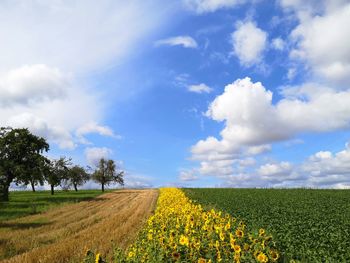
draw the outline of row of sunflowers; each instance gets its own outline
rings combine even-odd
[[[266,233],[264,229],[255,232],[247,232],[246,225],[242,222],[231,216],[215,210],[205,211],[202,206],[191,201],[180,189],[174,188],[161,188],[156,210],[153,216],[149,218],[147,224],[140,234],[135,243],[129,247],[127,251],[118,250],[116,256],[117,262],[196,262],[200,263],[209,262],[275,262],[279,261],[279,254],[275,247],[272,237]],[[90,256],[94,257],[96,263],[104,261],[99,254],[95,255],[90,252]]]

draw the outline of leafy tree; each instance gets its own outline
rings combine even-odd
[[[104,189],[105,185],[109,185],[111,183],[115,182],[121,185],[124,185],[124,178],[123,180],[124,173],[123,171],[117,172],[115,162],[112,160],[106,160],[102,158],[99,163],[97,168],[92,175],[93,180],[101,184],[102,192],[104,192]]]
[[[90,175],[87,173],[83,167],[76,165],[70,168],[69,167],[68,176],[69,184],[73,185],[75,191],[78,191],[77,187],[82,185],[87,181],[90,179]]]
[[[46,181],[50,184],[51,188],[51,195],[54,195],[54,187],[56,187],[60,185],[62,181],[68,178],[68,174],[69,170],[68,166],[71,165],[71,159],[67,159],[66,157],[60,157],[59,159],[55,160],[51,160],[46,167],[45,172]]]
[[[46,158],[41,157],[43,156],[32,156],[33,159],[26,168],[26,170],[22,171],[21,175],[15,180],[17,185],[19,184],[30,185],[32,189],[33,192],[35,192],[35,185],[39,185],[43,186],[45,181],[45,167],[49,162],[50,161]]]
[[[31,134],[28,129],[20,128],[22,129],[14,129],[10,127],[5,128],[3,126],[0,130],[0,200],[8,201],[9,189],[10,185],[14,180],[18,183],[27,181],[28,177],[33,175],[38,170],[33,167],[42,167],[42,164],[48,161],[42,154],[45,150],[46,153],[49,149],[49,146],[45,139]]]

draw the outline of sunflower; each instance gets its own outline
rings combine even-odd
[[[176,252],[173,252],[172,255],[173,259],[177,260],[180,259],[180,253]]]
[[[224,241],[225,237],[224,233],[222,232],[220,232],[219,236],[221,241]]]
[[[241,248],[240,245],[234,245],[234,249],[235,253],[240,253],[241,252]]]
[[[273,250],[271,250],[270,253],[271,256],[273,261],[277,261],[279,257],[279,255],[277,251]]]
[[[198,263],[206,263],[207,262],[206,259],[202,258],[199,258],[198,261]]]
[[[95,263],[101,263],[102,261],[102,257],[101,259],[100,253],[98,253],[96,254]]]
[[[245,243],[244,246],[244,250],[247,251],[248,251],[250,247],[249,244]]]
[[[179,243],[182,245],[188,246],[189,244],[189,240],[186,236],[182,235],[181,235]]]
[[[235,231],[236,236],[240,238],[242,238],[244,236],[244,232],[242,230],[238,229]]]
[[[128,257],[131,258],[135,256],[135,253],[132,251],[131,250],[128,254]]]
[[[264,235],[265,234],[265,230],[262,228],[260,228],[259,231],[259,235],[260,237]]]
[[[257,257],[257,260],[260,262],[264,262],[262,263],[268,262],[268,257],[262,252],[261,251]]]

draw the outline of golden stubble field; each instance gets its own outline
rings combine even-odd
[[[155,208],[158,194],[157,190],[150,189],[148,190],[122,190],[102,195],[90,201],[87,201],[54,209],[45,213],[21,218],[0,223],[0,258],[7,258],[0,262],[34,263],[43,262],[81,262],[87,249],[95,250],[103,254],[105,258],[111,259],[113,254],[113,248],[117,246],[121,248],[126,248],[134,239],[137,233]]]

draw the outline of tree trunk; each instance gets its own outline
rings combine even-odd
[[[8,202],[9,200],[9,188],[11,183],[13,179],[13,174],[9,172],[5,178],[4,181],[0,182],[0,201],[3,201]]]
[[[54,195],[54,185],[51,185],[51,195]]]
[[[78,191],[77,186],[77,184],[73,184],[74,186],[75,191]]]
[[[104,183],[100,184],[102,185],[102,192],[104,192]]]
[[[35,187],[34,182],[31,182],[32,191],[35,192]]]
[[[1,189],[0,196],[0,201],[8,202],[9,200],[9,185],[2,185],[0,188]]]

